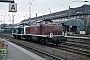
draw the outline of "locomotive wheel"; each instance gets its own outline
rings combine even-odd
[[[16,35],[15,38],[16,39],[18,39]]]
[[[30,41],[31,41],[31,39],[28,35],[27,40]]]
[[[11,36],[16,39],[15,35]]]
[[[49,44],[48,43],[48,40],[46,38],[45,40],[45,45]]]
[[[56,46],[60,45],[59,44],[59,40],[56,41]]]
[[[40,39],[40,43],[44,45],[45,45],[45,40],[44,39]]]
[[[42,40],[41,38],[40,43],[44,45],[45,44],[43,38]]]
[[[22,39],[21,36],[18,36],[18,39]]]

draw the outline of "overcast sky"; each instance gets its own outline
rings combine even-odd
[[[83,0],[35,0],[32,2],[32,0],[15,0],[15,3],[17,3],[17,11],[18,12],[14,13],[15,17],[14,19],[14,23],[18,23],[23,20],[28,18],[29,16],[29,6],[28,2],[30,1],[32,3],[31,7],[31,17],[35,17],[36,13],[37,13],[38,16],[45,15],[50,13],[50,11],[51,9],[51,13],[54,13],[60,11],[66,10],[70,7],[69,6],[72,8],[78,7],[84,5],[85,4],[89,4],[90,5],[90,1],[90,0],[86,0],[88,1],[89,1],[89,2],[85,3],[86,2],[71,2],[74,1],[85,1]],[[3,24],[5,19],[5,23],[12,23],[11,19],[12,21],[12,12],[8,12],[9,10],[9,3],[1,3],[0,1],[0,25],[1,23],[1,19]],[[49,9],[50,7],[50,10]]]

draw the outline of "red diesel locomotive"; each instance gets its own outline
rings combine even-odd
[[[51,20],[42,20],[44,21],[37,22],[37,24],[29,26],[25,26],[21,27],[20,26],[14,29],[13,37],[15,38],[24,39],[31,41],[35,41],[42,44],[53,44],[58,45],[59,44],[67,41],[66,36],[65,38],[62,34],[62,29],[63,31],[62,26],[62,24],[53,23]],[[18,33],[18,31],[19,31],[19,32]]]

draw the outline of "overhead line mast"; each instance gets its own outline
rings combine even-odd
[[[29,6],[29,26],[31,23],[30,24],[31,15],[31,7],[32,3],[36,0],[31,1],[31,0],[28,2]]]

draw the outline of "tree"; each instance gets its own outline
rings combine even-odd
[[[86,34],[90,34],[90,19],[88,24],[89,25],[87,25],[85,30],[86,32]]]

